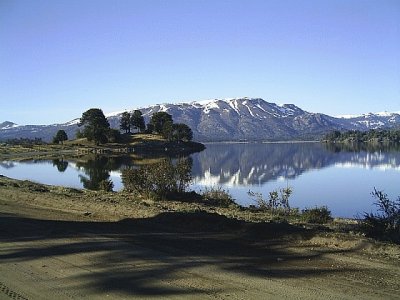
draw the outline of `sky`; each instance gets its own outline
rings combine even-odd
[[[154,104],[186,102],[218,98],[255,97],[280,104],[292,103],[308,111],[336,115],[389,111],[400,111],[400,0],[394,0],[217,0],[48,0],[0,0],[0,122],[8,120],[20,124],[42,124],[63,123],[79,117],[89,108],[101,108],[105,113],[143,107]]]

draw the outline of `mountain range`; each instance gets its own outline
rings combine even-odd
[[[140,109],[147,124],[154,113],[161,111],[171,114],[175,123],[184,123],[190,126],[196,141],[255,141],[294,140],[319,139],[325,134],[334,130],[358,130],[363,131],[371,129],[392,128],[400,128],[400,112],[388,113],[371,113],[355,116],[348,115],[335,117],[320,113],[308,112],[293,104],[286,104],[280,105],[268,102],[260,98],[236,98],[232,99],[218,99],[186,103],[153,105]],[[49,142],[58,130],[63,129],[70,138],[74,137],[78,127],[79,117],[66,123],[47,125],[18,125],[9,121],[0,123],[0,140],[5,140],[13,138],[40,138]],[[112,128],[119,128],[119,122],[122,112],[106,115]]]

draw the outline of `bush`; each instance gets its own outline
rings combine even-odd
[[[114,185],[112,181],[110,180],[103,180],[99,182],[99,189],[107,192],[112,192],[113,190]]]
[[[233,204],[235,204],[235,202],[231,195],[230,195],[228,191],[224,190],[222,187],[218,186],[218,187],[205,188],[204,192],[201,193],[202,196],[204,201],[209,204],[218,206],[227,207]]]
[[[390,240],[399,243],[400,241],[400,198],[399,196],[395,202],[389,199],[387,194],[382,191],[379,191],[374,188],[372,195],[376,200],[375,204],[378,208],[379,213],[375,214],[371,213],[364,213],[364,218],[361,224],[361,228],[368,236],[376,238],[386,240]]]
[[[134,168],[124,170],[122,173],[122,180],[125,190],[138,193],[138,194],[151,199],[166,199],[170,196],[185,192],[187,187],[191,180],[191,173],[192,161],[188,158],[180,158],[174,165],[170,159],[164,159],[158,163],[150,165],[145,165],[139,168],[134,169]]]
[[[332,221],[331,212],[326,206],[320,206],[322,207],[308,208],[302,210],[302,218],[305,222],[309,223],[318,224],[323,224]]]
[[[289,214],[290,210],[289,199],[292,193],[292,188],[288,187],[287,188],[283,188],[279,190],[275,190],[269,193],[269,198],[264,200],[262,193],[251,192],[249,189],[248,194],[251,198],[252,197],[255,202],[257,207],[262,210],[270,210],[272,215],[274,215],[276,211],[279,214]]]

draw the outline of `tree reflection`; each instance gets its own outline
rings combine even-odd
[[[112,181],[108,178],[110,178],[110,172],[114,170],[118,170],[124,166],[130,164],[130,159],[127,157],[110,157],[95,155],[93,156],[89,156],[86,160],[77,162],[77,167],[84,170],[84,171],[87,176],[79,175],[80,180],[86,189],[95,190],[104,189],[104,185],[105,186],[112,184]]]
[[[10,161],[3,161],[1,162],[0,163],[0,167],[7,169],[10,169],[15,167],[16,166],[14,162]]]
[[[68,161],[64,161],[64,159],[60,158],[62,159],[55,159],[51,162],[53,162],[53,166],[56,166],[58,171],[61,172],[65,172],[68,166]]]
[[[81,162],[77,163],[77,166],[84,169],[84,171],[87,176],[79,175],[81,181],[84,187],[84,188],[92,190],[99,190],[100,186],[100,182],[104,180],[108,180],[110,176],[110,170],[107,168],[108,160],[106,157],[96,156],[93,158],[89,159],[85,162]]]
[[[329,143],[324,143],[324,147],[328,150],[335,153],[342,152],[400,152],[400,144],[392,143],[361,143],[353,142],[331,143],[327,142]]]

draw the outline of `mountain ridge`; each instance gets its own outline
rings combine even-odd
[[[161,111],[165,111],[172,115],[174,122],[188,124],[192,129],[196,141],[251,141],[305,139],[318,139],[328,132],[335,130],[363,130],[400,127],[400,113],[371,113],[355,116],[335,117],[320,113],[308,112],[293,104],[278,104],[266,101],[261,98],[252,98],[244,97],[240,98],[217,99],[176,103],[167,103],[152,105],[140,109],[147,124],[152,114]],[[9,121],[0,123],[0,140],[23,137],[28,138],[37,137],[49,141],[59,128],[65,130],[69,137],[73,137],[78,129],[79,117],[66,123],[47,125],[18,125]],[[118,128],[121,114],[126,110],[106,114],[112,128]]]

